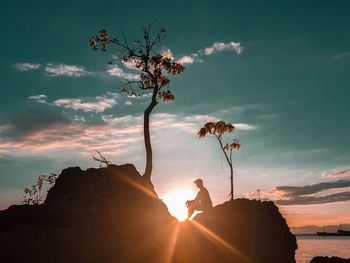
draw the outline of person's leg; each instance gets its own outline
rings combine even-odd
[[[188,209],[188,218],[190,218],[194,212],[195,208],[195,206],[194,208],[195,202],[193,201],[188,201],[187,200],[186,205]]]
[[[190,218],[194,212],[194,210],[195,210],[193,206],[189,206],[188,209],[188,218]]]

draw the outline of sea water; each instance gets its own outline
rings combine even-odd
[[[344,258],[350,258],[350,236],[346,236],[342,237],[338,236],[322,236],[324,237],[318,236],[308,236],[297,236],[297,240],[298,248],[296,252],[296,263],[309,263],[313,257],[318,256],[336,256]]]

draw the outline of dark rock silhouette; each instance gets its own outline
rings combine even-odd
[[[41,205],[17,205],[0,212],[0,258],[6,262],[149,262],[155,263],[206,262],[210,263],[221,262],[287,263],[294,262],[294,253],[297,247],[295,238],[290,232],[288,226],[275,205],[271,202],[262,202],[239,199],[219,205],[199,215],[191,222],[178,223],[169,213],[166,206],[157,196],[152,186],[147,183],[131,164],[118,166],[114,165],[105,168],[82,170],[77,167],[63,170],[52,189],[48,193],[46,201]]]
[[[252,262],[256,263],[263,262],[295,262],[294,258],[297,247],[295,236],[291,234],[285,220],[279,212],[277,207],[271,202],[260,202],[255,200],[239,199],[226,202],[196,216],[193,222],[188,224],[185,230],[183,228],[178,240],[178,248],[179,254],[188,247],[191,247],[191,253],[182,255],[182,259],[177,262]]]
[[[337,257],[315,257],[309,262],[312,263],[350,263],[350,259],[345,259]]]

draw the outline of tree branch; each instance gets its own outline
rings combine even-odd
[[[100,163],[99,166],[100,168],[107,167],[112,163],[105,157],[101,154],[101,152],[96,149],[94,150],[97,152],[98,156],[97,158],[94,154],[93,156],[93,160],[98,162]]]
[[[221,140],[221,136],[220,138],[219,136],[215,134],[215,135],[219,142],[221,148],[223,152],[230,167],[232,166],[232,163],[231,163],[229,158],[228,157],[224,148]]]

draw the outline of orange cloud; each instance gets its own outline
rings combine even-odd
[[[128,115],[121,117],[114,117],[111,115],[102,115],[103,124],[91,124],[84,122],[77,121],[69,122],[56,122],[38,126],[36,129],[30,130],[19,137],[9,138],[0,140],[0,154],[23,155],[28,155],[52,152],[63,152],[67,151],[76,152],[83,156],[90,156],[96,148],[104,154],[109,154],[115,156],[120,156],[129,154],[137,150],[143,149],[143,135],[142,131],[143,127],[143,116],[134,116]],[[213,119],[213,117],[205,115],[179,116],[173,114],[161,113],[157,113],[152,116],[150,123],[153,138],[157,137],[158,131],[163,130],[170,130],[175,132],[182,132],[194,136],[204,120]],[[2,126],[0,130],[8,130],[12,126]],[[79,116],[75,116],[78,121]]]
[[[89,155],[97,148],[106,154],[112,154],[118,156],[126,153],[127,145],[131,143],[137,143],[142,140],[141,128],[137,126],[118,128],[108,125],[88,125],[81,123],[75,123],[73,124],[55,124],[27,134],[20,138],[7,141],[0,141],[0,152],[22,155],[26,155],[49,152],[62,151],[77,151],[81,153],[81,155]]]

